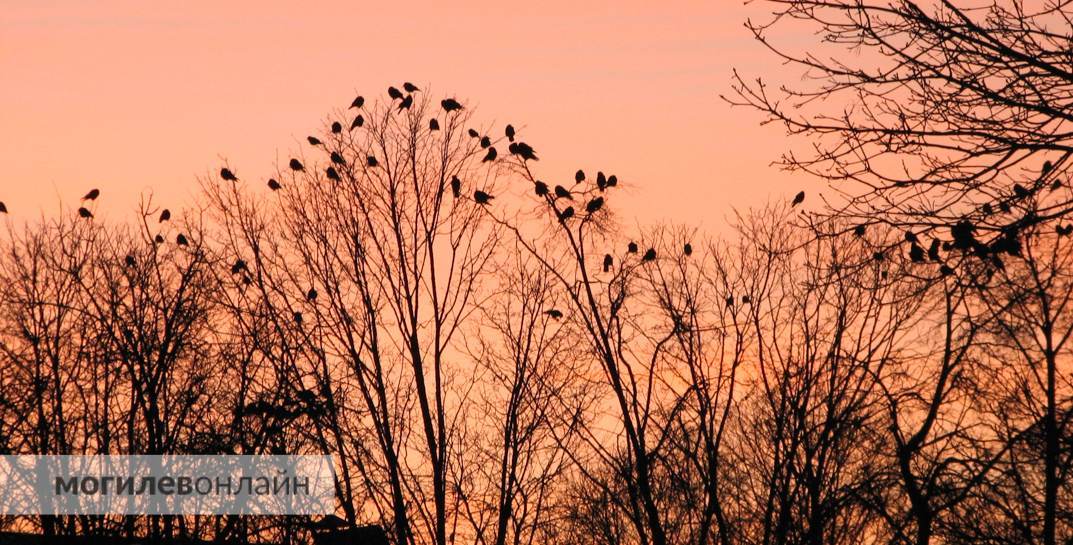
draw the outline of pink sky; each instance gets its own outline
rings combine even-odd
[[[288,3],[260,2],[20,2],[6,6],[0,21],[0,196],[17,219],[55,212],[61,199],[71,206],[89,187],[101,188],[101,211],[116,220],[133,210],[141,193],[152,190],[157,201],[176,208],[193,200],[197,176],[217,171],[224,158],[243,178],[263,178],[337,107],[345,107],[357,92],[371,97],[404,80],[431,86],[435,95],[456,95],[477,109],[479,121],[518,125],[541,156],[538,173],[546,179],[567,179],[576,168],[614,172],[632,187],[617,205],[626,219],[691,223],[717,230],[734,207],[741,208],[791,196],[799,187],[817,187],[814,182],[794,179],[768,166],[788,144],[780,127],[759,127],[756,112],[731,108],[718,97],[728,91],[732,67],[756,75],[780,69],[742,25],[746,17],[762,15],[762,6],[740,4],[740,0],[696,2],[589,2],[554,0],[528,3],[362,2]]]

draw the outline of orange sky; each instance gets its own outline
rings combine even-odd
[[[217,171],[224,158],[245,179],[262,178],[335,108],[346,106],[357,91],[369,97],[405,80],[432,87],[435,95],[454,94],[478,109],[478,120],[518,125],[541,157],[537,172],[545,179],[567,179],[576,168],[614,172],[633,188],[617,203],[626,220],[686,222],[717,230],[732,209],[790,197],[801,186],[816,187],[815,182],[792,179],[768,166],[788,144],[780,127],[759,127],[756,112],[728,107],[717,95],[727,92],[733,66],[755,75],[779,70],[779,65],[750,37],[742,22],[763,12],[738,0],[672,3],[551,1],[523,2],[349,2],[316,3],[236,2],[19,2],[5,5],[0,31],[0,196],[17,219],[55,212],[61,198],[70,206],[91,186],[102,189],[101,212],[117,220],[135,208],[140,192],[152,190],[158,201],[173,207],[190,202],[197,190],[195,176]]]

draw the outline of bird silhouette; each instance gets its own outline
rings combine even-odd
[[[947,276],[951,275],[955,272],[953,268],[946,264],[942,264],[940,268],[940,272],[942,276]]]
[[[157,234],[154,238],[154,242],[157,244],[161,244],[163,243],[165,239],[164,238],[161,234]]]
[[[606,273],[610,270],[613,264],[613,257],[609,254],[605,254],[603,261],[603,272]]]
[[[2,202],[0,202],[0,213],[8,213],[8,211],[6,205]]]
[[[563,317],[563,313],[557,309],[553,308],[545,311],[545,314],[554,319],[557,320],[561,319]]]
[[[480,140],[480,146],[483,148],[487,148],[491,146],[491,141],[489,137],[487,136],[483,136]]]
[[[336,121],[331,124],[331,131],[333,134],[337,134],[341,133],[342,129],[342,125],[337,121]]]
[[[293,315],[293,319],[297,324],[301,324],[303,320],[303,316],[301,312],[294,312]]]
[[[684,254],[687,256],[691,256],[693,252],[693,249],[690,243],[685,243],[684,248]]]
[[[511,124],[507,124],[505,128],[505,135],[510,142],[514,142],[515,136],[515,129]]]
[[[392,100],[402,99],[403,97],[402,92],[393,86],[390,86],[387,91],[389,96]]]
[[[531,146],[523,142],[511,143],[513,148],[512,153],[521,156],[525,160],[532,160],[534,161],[539,160]]]
[[[368,156],[367,157],[367,165],[370,167],[377,167],[378,165],[378,161],[375,156],[371,155],[370,155]]]
[[[741,302],[744,304],[749,304],[751,300],[749,296],[747,295],[745,295],[741,297]]]
[[[541,181],[537,180],[534,184],[534,191],[537,196],[544,196],[548,195],[549,191],[547,184]]]
[[[94,217],[92,213],[88,209],[84,207],[80,207],[78,210],[78,213],[81,218],[84,218],[89,219]]]
[[[268,187],[273,191],[278,191],[281,187],[280,183],[277,180],[273,179],[269,179],[267,183]]]
[[[332,151],[330,155],[330,161],[335,164],[341,165],[345,165],[346,163],[342,155],[337,152]]]
[[[884,261],[885,259],[885,255],[882,251],[878,251],[873,253],[873,259],[876,261]]]
[[[435,118],[431,118],[429,121],[429,130],[432,131],[436,131],[440,130],[440,126],[438,120]]]
[[[1051,161],[1047,160],[1048,161],[1045,161],[1042,167],[1042,173],[1045,175],[1049,173],[1053,168],[1053,163],[1052,165]]]
[[[306,295],[306,299],[311,302],[316,300],[318,296],[318,291],[314,288],[310,288]]]
[[[289,163],[290,168],[295,171],[304,171],[304,167],[302,163],[297,159],[292,158]]]
[[[578,170],[575,174],[575,183],[578,184],[584,181],[586,178],[585,174],[583,170]]]
[[[176,243],[181,246],[188,246],[188,239],[181,233],[177,235],[176,239]]]
[[[918,238],[916,234],[910,231],[906,231],[904,234],[904,237],[907,242],[914,243],[918,242]]]
[[[409,82],[404,82],[403,86],[404,90],[408,93],[413,93],[421,90],[418,87],[413,84]]]
[[[804,201],[805,197],[805,191],[801,191],[796,194],[793,200],[791,206],[792,207],[796,206]]]
[[[1056,226],[1056,232],[1059,236],[1064,237],[1073,234],[1073,224],[1069,224],[1064,226],[1060,225]]]
[[[363,107],[365,101],[364,97],[359,95],[353,101],[350,106],[350,108],[357,108],[359,109]]]
[[[223,180],[228,181],[236,181],[239,179],[235,175],[230,169],[226,168],[222,168],[220,171],[220,175]]]
[[[977,244],[975,237],[975,227],[969,220],[959,220],[951,229],[951,233],[953,240],[953,246],[958,249],[962,250],[966,250],[971,248]]]
[[[734,298],[732,295],[728,295],[725,299],[726,307],[732,307],[734,304]]]
[[[1057,179],[1052,182],[1052,183],[1050,187],[1051,190],[1057,190],[1061,188],[1063,183],[1059,180]]]
[[[494,161],[497,156],[497,152],[495,147],[489,147],[487,152],[485,156],[482,160],[482,164],[484,162]]]
[[[982,210],[984,214],[989,215],[993,214],[993,208],[991,204],[989,203],[984,203],[982,206]]]
[[[916,263],[920,263],[924,262],[925,253],[923,249],[917,243],[912,243],[910,249],[909,255],[912,262]]]
[[[477,204],[483,205],[488,204],[490,200],[495,199],[492,195],[480,190],[476,190],[474,193],[474,199]]]
[[[865,235],[866,231],[866,226],[865,224],[862,224],[855,226],[854,231],[855,236],[859,237],[863,237]]]
[[[350,126],[350,130],[357,128],[362,127],[364,123],[364,119],[362,115],[357,115],[353,120]]]
[[[456,176],[452,176],[450,183],[451,188],[453,196],[456,198],[460,197],[461,191],[461,180]]]
[[[1000,210],[1004,213],[1008,213],[1011,211],[1011,207],[1009,203],[1005,201],[1000,201],[999,206]]]
[[[614,187],[617,185],[617,176],[613,174],[607,178],[606,186],[609,187],[607,188]]]
[[[604,203],[604,197],[596,197],[588,202],[585,207],[588,214],[593,214],[598,211],[603,207]]]
[[[160,214],[158,219],[158,223],[161,223],[167,221],[171,218],[171,214],[170,210],[166,209],[164,209]]]
[[[409,109],[413,103],[413,95],[407,95],[400,103],[396,111],[401,111],[405,109]]]
[[[939,251],[941,244],[940,240],[936,239],[933,239],[928,249],[928,258],[933,261],[940,261],[940,256]]]
[[[655,260],[656,256],[656,250],[653,248],[649,248],[645,253],[642,258],[643,261],[651,261]]]
[[[88,200],[92,201],[96,199],[100,194],[99,189],[91,189],[88,193],[83,196],[82,200]]]
[[[325,172],[327,177],[332,180],[337,181],[341,180],[340,176],[334,167],[331,166],[327,167]]]
[[[572,195],[570,191],[560,185],[555,185],[554,191],[556,198],[564,198],[572,200]]]
[[[473,138],[478,138],[480,133],[476,130],[472,128],[469,128],[467,132],[470,137]]]
[[[638,252],[638,246],[635,242],[631,241],[628,245],[627,250],[627,252],[632,254]]]
[[[602,171],[598,171],[596,179],[596,183],[597,187],[601,189],[605,188],[607,183],[607,179],[605,175]]]
[[[562,210],[558,215],[560,220],[563,221],[567,220],[571,218],[575,215],[575,211],[572,206],[568,206],[568,207]]]
[[[1019,198],[1024,198],[1029,196],[1030,192],[1024,187],[1020,184],[1014,184],[1013,189],[1015,196]]]
[[[441,106],[446,112],[450,112],[463,109],[463,106],[453,98],[446,98],[441,101]]]
[[[237,259],[230,269],[231,274],[237,274],[248,268],[245,261],[241,259]]]
[[[310,145],[315,145],[313,146],[321,145],[322,141],[317,138],[313,136],[308,136],[307,139]]]

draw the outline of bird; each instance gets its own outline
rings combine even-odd
[[[421,90],[418,87],[413,84],[409,82],[404,82],[403,86],[404,90],[408,93],[413,93]]]
[[[188,239],[181,233],[177,235],[176,239],[176,243],[181,246],[187,246],[188,244]]]
[[[294,312],[293,314],[293,318],[296,323],[301,324],[303,320],[303,316],[301,312]]]
[[[92,213],[86,208],[81,206],[78,210],[78,212],[79,216],[83,218],[89,219],[94,217]]]
[[[342,129],[342,126],[338,121],[334,121],[331,125],[331,131],[333,134],[337,134],[341,133]]]
[[[472,128],[469,128],[467,132],[470,137],[473,138],[478,138],[480,133],[476,130]]]
[[[491,146],[491,141],[489,137],[487,136],[483,136],[480,140],[480,146],[485,149]]]
[[[690,243],[685,243],[684,248],[684,254],[687,256],[691,256],[693,252],[693,249]]]
[[[649,248],[645,253],[642,258],[643,261],[652,261],[656,259],[656,250],[653,248]]]
[[[924,261],[924,257],[925,251],[917,244],[912,242],[910,249],[909,255],[912,262],[916,263],[920,263]]]
[[[134,257],[132,255],[128,254],[129,255],[126,255],[124,260],[127,267],[133,267],[136,265],[136,261]]]
[[[490,200],[495,199],[492,195],[480,190],[476,190],[473,197],[476,203],[484,205],[484,204],[488,204]]]
[[[885,259],[885,254],[882,252],[878,251],[873,254],[873,259],[876,261],[884,261]]]
[[[751,300],[749,296],[747,295],[745,295],[741,297],[741,302],[744,304],[749,304]]]
[[[635,242],[631,241],[628,245],[627,250],[628,253],[637,253],[638,251],[638,246]]]
[[[237,259],[230,269],[231,274],[237,274],[242,271],[248,269],[245,261],[241,259]]]
[[[604,200],[603,197],[596,197],[588,202],[585,207],[588,214],[592,214],[596,212],[601,209],[604,204]]]
[[[516,143],[512,143],[513,149],[512,153],[521,156],[525,160],[531,160],[535,161],[539,160],[531,146],[523,142],[518,142]]]
[[[570,191],[560,185],[555,185],[554,191],[556,198],[564,198],[572,200],[572,195]]]
[[[344,159],[340,153],[332,151],[330,155],[331,162],[340,165],[345,165],[346,163]]]
[[[605,254],[603,261],[603,272],[606,273],[610,270],[613,264],[613,257],[609,254]]]
[[[575,215],[575,211],[572,206],[568,206],[568,207],[559,212],[559,218],[562,222],[571,218]]]
[[[613,174],[607,178],[606,186],[609,187],[615,187],[617,184],[617,176]]]
[[[453,196],[457,199],[460,195],[461,187],[461,180],[456,176],[452,176],[450,183],[451,188]]]
[[[982,207],[982,211],[987,215],[991,215],[993,212],[993,208],[991,204],[989,203],[984,203]]]
[[[487,162],[494,161],[497,156],[497,152],[495,147],[489,147],[487,152],[485,156],[482,160],[482,163]]]
[[[94,200],[99,196],[100,192],[98,189],[91,189],[81,200],[90,200],[90,201]]]
[[[273,191],[278,191],[281,187],[280,183],[277,180],[273,179],[269,179],[267,183],[268,187]]]
[[[440,126],[438,120],[435,118],[431,118],[429,121],[429,130],[432,131],[436,131],[440,130]]]
[[[563,317],[563,313],[557,309],[553,308],[545,311],[545,314],[554,319],[557,320],[561,319]]]
[[[413,95],[407,95],[400,103],[396,111],[401,111],[405,109],[409,109],[413,103]]]
[[[910,231],[908,231],[904,233],[904,237],[907,242],[914,243],[918,242],[918,238],[916,234]]]
[[[511,124],[507,124],[505,128],[505,135],[510,142],[514,142],[515,136],[515,129]]]
[[[537,196],[544,196],[548,195],[549,191],[547,184],[541,181],[537,180],[534,184],[534,191]]]
[[[1063,226],[1061,225],[1056,226],[1056,232],[1059,236],[1064,237],[1073,234],[1073,224]]]
[[[163,243],[165,239],[164,238],[161,234],[157,234],[154,238],[154,242],[157,244],[161,244]]]
[[[1027,197],[1030,193],[1027,189],[1020,184],[1014,184],[1013,189],[1015,196],[1019,198],[1023,198]]]
[[[171,213],[169,209],[164,209],[160,214],[158,219],[158,223],[161,223],[167,221],[171,218]]]
[[[1048,160],[1046,161],[1045,161],[1042,167],[1042,173],[1045,175],[1051,171],[1053,167],[1053,164]]]
[[[606,187],[607,179],[605,175],[602,171],[598,171],[596,180],[596,184],[598,188],[602,189]]]
[[[792,202],[791,207],[796,206],[804,201],[805,197],[805,192],[800,190],[795,196]]]
[[[225,167],[220,170],[220,175],[223,180],[228,181],[238,181],[238,179],[235,175],[230,169]]]
[[[854,228],[854,232],[855,236],[861,237],[865,235],[866,231],[866,226],[865,224],[862,224],[858,225]]]
[[[340,176],[334,167],[328,166],[325,172],[327,177],[332,180],[337,181],[341,180]]]
[[[933,261],[939,261],[940,257],[939,251],[941,243],[938,239],[934,239],[931,243],[928,249],[928,258]]]
[[[307,139],[310,145],[315,145],[313,146],[321,145],[322,143],[323,142],[316,137],[314,136],[308,136]]]
[[[306,295],[306,299],[311,302],[316,300],[318,296],[318,291],[314,288],[310,288]]]
[[[1057,190],[1061,188],[1063,183],[1059,180],[1057,179],[1052,182],[1051,187],[1050,185],[1051,190]]]
[[[368,156],[367,157],[367,165],[370,167],[376,167],[378,166],[378,162],[375,156],[371,155],[370,155]]]
[[[579,183],[583,182],[586,178],[584,171],[579,169],[575,174],[575,183]]]
[[[362,127],[364,123],[364,119],[362,115],[358,114],[353,120],[350,126],[350,130],[357,128]]]
[[[8,213],[8,211],[6,205],[2,202],[0,202],[0,213]]]
[[[290,168],[295,171],[304,171],[304,167],[302,163],[298,159],[292,158],[289,163]]]
[[[353,101],[350,106],[350,108],[357,108],[359,109],[363,107],[365,101],[364,97],[359,95]]]
[[[458,101],[453,98],[446,98],[441,101],[441,106],[445,111],[450,112],[463,109],[463,107]]]
[[[954,273],[954,269],[948,265],[947,264],[943,264],[940,268],[940,273],[944,276],[948,276]]]
[[[392,100],[403,99],[403,93],[393,86],[389,86],[387,91],[389,96]]]

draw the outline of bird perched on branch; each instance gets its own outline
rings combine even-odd
[[[683,250],[685,255],[687,256],[691,256],[693,252],[693,249],[691,244],[689,243],[685,243]]]
[[[232,266],[230,270],[232,274],[237,274],[247,269],[247,266],[245,261],[241,259],[237,259]]]
[[[289,166],[292,170],[297,171],[304,171],[304,167],[302,163],[298,159],[292,158],[289,162]]]
[[[579,183],[583,182],[586,178],[585,174],[583,170],[578,170],[575,174],[575,183]]]
[[[339,181],[341,180],[340,176],[334,167],[330,166],[326,168],[325,173],[328,178],[334,181]]]
[[[357,115],[353,120],[350,126],[350,130],[357,128],[362,127],[364,123],[364,119],[362,115]]]
[[[429,130],[432,131],[436,131],[440,130],[440,126],[438,120],[435,118],[431,118],[429,121]]]
[[[370,167],[377,167],[378,165],[378,161],[375,156],[371,155],[370,155],[368,156],[367,157],[367,165]]]
[[[544,196],[548,195],[549,191],[547,184],[541,181],[537,180],[534,184],[534,191],[537,196]]]
[[[359,95],[354,100],[351,104],[349,108],[357,108],[359,109],[363,107],[365,101],[364,97]]]
[[[81,206],[78,210],[78,214],[81,218],[90,219],[94,217],[92,213],[86,208]]]
[[[396,111],[401,111],[405,109],[409,109],[413,103],[413,95],[407,95],[400,103]]]
[[[604,203],[603,197],[596,197],[588,202],[586,205],[586,211],[588,214],[592,214],[598,211],[603,207]]]
[[[484,204],[488,204],[490,200],[495,199],[492,195],[480,190],[476,190],[474,193],[474,199],[476,203],[484,205]]]
[[[387,91],[389,96],[392,100],[397,100],[403,98],[402,92],[393,86],[389,86]]]
[[[81,200],[90,200],[90,201],[94,200],[98,197],[100,193],[99,189],[91,189]]]
[[[330,162],[340,165],[345,165],[346,163],[342,155],[337,152],[332,151],[330,155]]]
[[[606,273],[610,270],[613,264],[613,257],[609,254],[605,254],[603,261],[603,272]]]
[[[323,142],[314,136],[308,136],[307,139],[310,145],[315,145],[313,146],[321,145],[322,143]]]
[[[413,93],[421,90],[418,87],[413,84],[409,82],[404,82],[403,87],[404,90],[408,93]]]
[[[489,147],[487,152],[485,156],[482,160],[482,163],[487,162],[494,161],[497,156],[497,152],[495,147]]]
[[[628,245],[627,250],[627,252],[633,254],[638,252],[638,246],[635,242],[631,241]]]
[[[532,147],[524,142],[518,142],[516,143],[511,143],[509,150],[512,154],[521,156],[525,160],[531,160],[535,161],[539,160]]]
[[[491,141],[489,137],[487,136],[483,136],[480,140],[480,144],[481,148],[485,149],[491,146]]]
[[[454,197],[457,198],[460,196],[461,188],[461,180],[456,176],[452,176],[450,183],[451,190]]]
[[[656,259],[656,250],[653,248],[649,248],[645,253],[642,258],[643,261],[652,261]]]
[[[280,183],[277,180],[273,179],[269,179],[267,183],[268,187],[273,191],[278,191],[281,187]]]
[[[515,136],[515,129],[511,124],[507,124],[505,128],[505,135],[510,142],[514,142]]]
[[[441,106],[445,111],[450,112],[459,110],[463,109],[463,106],[453,98],[446,98],[441,101]]]
[[[230,169],[225,167],[220,170],[220,175],[223,180],[228,181],[238,181],[238,179],[234,173]]]
[[[791,203],[791,207],[795,207],[803,202],[805,198],[805,192],[800,190],[795,196]]]
[[[331,131],[333,134],[337,134],[341,133],[342,129],[342,125],[337,121],[336,121],[331,124]]]
[[[3,202],[0,202],[0,213],[8,213],[8,210],[6,206]]]
[[[166,209],[164,209],[160,214],[158,219],[158,223],[161,223],[167,221],[171,218],[171,214],[170,210]]]
[[[545,311],[545,314],[554,319],[557,320],[561,319],[563,317],[563,313],[557,309],[553,308]]]
[[[564,209],[559,213],[559,218],[562,222],[571,218],[575,215],[575,211],[573,207],[568,207]]]
[[[924,250],[917,243],[912,243],[910,249],[909,255],[912,262],[916,263],[920,263],[924,262],[924,258],[925,254]]]
[[[176,239],[176,243],[181,246],[188,246],[189,243],[187,238],[181,233],[177,235]]]
[[[314,288],[310,288],[306,295],[306,299],[311,302],[316,300],[318,296],[318,291]]]
[[[570,191],[560,185],[555,185],[554,191],[556,198],[563,198],[567,199],[572,200],[572,195]]]

